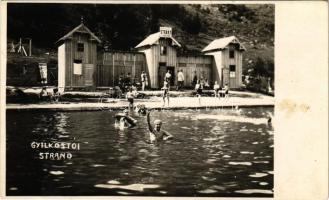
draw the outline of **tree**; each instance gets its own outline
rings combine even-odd
[[[265,66],[266,64],[266,63],[262,58],[258,57],[253,67],[253,73],[252,75],[256,77],[265,76],[267,75],[267,71]]]
[[[201,31],[202,27],[202,24],[201,19],[198,13],[196,15],[192,15],[192,14],[185,16],[185,18],[183,20],[183,29],[189,33],[193,34],[197,34]]]

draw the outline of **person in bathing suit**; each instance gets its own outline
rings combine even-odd
[[[165,105],[165,101],[167,98],[167,103],[169,107],[169,86],[167,81],[164,81],[164,85],[161,89],[163,90],[162,96],[163,100],[163,108]]]
[[[150,142],[156,142],[164,140],[168,140],[169,139],[174,137],[169,133],[167,131],[161,130],[162,122],[161,120],[157,119],[154,122],[154,127],[152,127],[150,120],[150,110],[147,114],[147,118],[148,126],[149,130]]]
[[[129,117],[129,112],[126,108],[123,112],[124,113],[119,113],[115,115],[115,127],[122,129],[127,128],[131,128],[137,125],[137,120],[133,118],[130,115]]]

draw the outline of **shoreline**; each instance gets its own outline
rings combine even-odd
[[[274,107],[274,97],[271,97],[263,95],[259,95],[256,97],[236,97],[220,98],[220,99],[213,97],[201,97],[199,102],[199,97],[171,97],[169,106],[163,106],[163,102],[161,97],[153,97],[149,99],[135,99],[134,106],[141,104],[145,105],[147,109],[166,110],[173,110],[196,109],[206,109],[210,108],[214,109],[218,108],[233,109],[251,107]],[[12,103],[6,104],[6,111],[90,111],[113,110],[120,110],[124,109],[128,107],[128,101],[125,99],[114,99],[110,98],[105,102],[96,102],[92,103],[84,102],[60,102],[52,103],[44,102],[40,103],[22,104],[14,104]]]

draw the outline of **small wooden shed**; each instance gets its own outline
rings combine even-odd
[[[56,44],[58,44],[58,85],[60,92],[69,89],[91,89],[95,88],[96,84],[95,75],[97,63],[97,45],[101,43],[101,40],[84,25],[83,20],[80,25],[75,28],[57,41]]]
[[[171,72],[173,82],[171,84],[173,85],[175,80],[175,76],[177,61],[177,53],[176,48],[181,46],[172,36],[172,31],[171,27],[160,27],[160,31],[156,33],[150,35],[135,47],[139,52],[143,52],[145,55],[147,66],[147,73],[150,78],[150,84],[151,88],[157,88],[162,87],[163,82],[165,74],[168,70]]]
[[[212,76],[213,81],[217,81],[223,87],[226,83],[231,88],[240,88],[242,85],[242,57],[243,53],[246,49],[239,41],[235,36],[228,37],[217,39],[213,41],[201,51],[206,55],[212,55],[214,60],[213,61],[213,65],[212,70],[213,78]]]

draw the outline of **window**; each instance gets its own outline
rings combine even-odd
[[[179,63],[178,66],[181,67],[186,67],[186,63]]]
[[[80,52],[84,52],[84,43],[78,43],[77,46],[77,51]]]
[[[159,67],[165,67],[166,66],[166,62],[159,62]]]
[[[166,55],[167,51],[167,47],[165,46],[160,46],[160,55]]]
[[[74,63],[81,64],[82,62],[82,60],[78,59],[74,59]]]
[[[79,60],[75,59],[73,65],[73,74],[78,75],[82,75],[82,60]]]
[[[230,78],[235,78],[236,74],[236,66],[235,65],[231,65],[229,66],[230,70]]]
[[[234,58],[234,54],[235,54],[234,50],[230,50],[229,53],[229,58]]]

